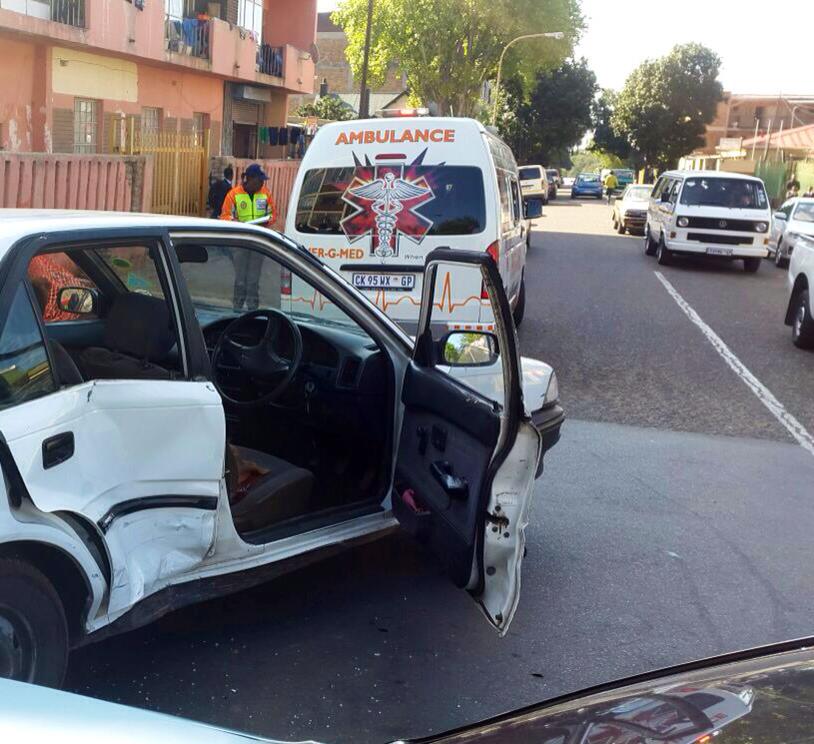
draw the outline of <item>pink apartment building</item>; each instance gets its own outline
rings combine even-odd
[[[122,150],[130,132],[181,131],[210,131],[210,154],[249,158],[279,157],[262,128],[285,125],[289,95],[313,93],[316,19],[316,0],[23,0],[0,0],[0,149],[15,152],[74,153],[114,153]]]

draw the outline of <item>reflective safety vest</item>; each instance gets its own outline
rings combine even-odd
[[[264,191],[260,191],[251,196],[246,193],[239,193],[234,195],[236,219],[241,222],[248,222],[271,214],[271,201],[269,195]]]

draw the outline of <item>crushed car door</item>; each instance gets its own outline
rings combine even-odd
[[[440,248],[428,255],[424,281],[421,313],[413,358],[406,371],[401,394],[403,413],[394,481],[393,512],[402,525],[431,547],[456,585],[467,590],[480,605],[491,623],[503,634],[507,630],[517,606],[526,527],[536,468],[541,452],[540,437],[526,416],[522,398],[520,361],[510,307],[497,267],[488,254]],[[432,311],[443,299],[444,287],[438,287],[439,266],[447,264],[481,273],[484,290],[489,297],[495,321],[480,328],[432,323]],[[457,366],[478,366],[502,378],[503,400],[497,402],[484,397],[454,377]]]
[[[192,572],[205,558],[213,542],[224,459],[225,423],[221,400],[211,383],[192,378],[185,361],[187,332],[180,321],[176,290],[166,270],[166,253],[160,238],[145,238],[127,249],[131,253],[143,247],[145,268],[159,272],[149,278],[158,283],[150,289],[140,285],[136,298],[156,304],[163,302],[177,333],[175,340],[180,352],[176,379],[94,379],[61,380],[53,338],[26,273],[33,250],[16,255],[3,280],[0,303],[0,425],[35,507],[45,512],[67,513],[84,520],[104,541],[112,571],[107,608],[108,616],[117,617],[146,596]],[[137,328],[145,325],[132,314],[118,325]],[[131,267],[132,282],[145,278]],[[102,347],[97,355],[107,358],[115,355]],[[99,235],[91,246],[109,244]],[[97,253],[103,248],[87,248]]]

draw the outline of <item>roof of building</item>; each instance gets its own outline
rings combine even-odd
[[[331,19],[332,12],[324,12],[322,13],[318,13],[317,22],[317,33],[324,32],[343,32],[343,29],[334,23]]]
[[[792,150],[814,151],[814,124],[806,125],[755,137],[744,140],[742,144],[743,150],[753,146],[759,147],[767,144],[771,147]]]

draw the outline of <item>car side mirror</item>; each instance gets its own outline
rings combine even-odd
[[[496,337],[492,334],[478,331],[453,331],[446,335],[440,342],[440,363],[453,367],[475,367],[493,365],[499,358],[499,351]]]
[[[89,315],[98,314],[99,304],[99,296],[97,291],[93,289],[84,287],[63,287],[58,291],[57,298],[57,305],[61,311],[67,312],[80,315]]]
[[[543,203],[541,199],[532,197],[524,199],[524,217],[527,219],[535,219],[541,217],[543,213]]]
[[[779,220],[786,220],[787,218],[785,213],[779,211],[774,213],[773,218]]]

